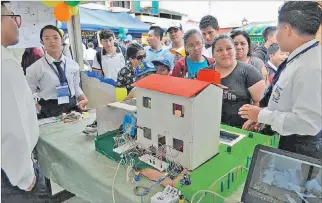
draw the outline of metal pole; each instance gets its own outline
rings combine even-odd
[[[83,55],[83,50],[81,33],[80,18],[79,13],[77,14],[72,16],[71,21],[70,19],[67,23],[67,27],[69,36],[70,44],[72,51],[73,58],[79,65],[81,70],[85,69],[84,68]]]

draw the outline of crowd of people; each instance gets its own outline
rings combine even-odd
[[[161,27],[151,26],[147,37],[148,46],[144,47],[135,42],[118,45],[114,31],[103,29],[99,35],[102,48],[96,51],[90,42],[85,54],[92,70],[106,78],[114,79],[118,87],[127,88],[128,99],[135,97],[135,89],[131,85],[135,82],[151,74],[159,74],[171,77],[180,77],[195,80],[200,69],[213,69],[220,73],[223,92],[222,123],[247,130],[264,130],[270,125],[268,132],[278,132],[281,136],[279,148],[322,159],[322,136],[320,132],[322,128],[321,97],[321,48],[315,37],[321,24],[322,14],[320,5],[316,2],[285,2],[279,11],[277,27],[268,27],[263,33],[265,44],[254,49],[248,33],[240,30],[235,30],[228,34],[218,35],[219,25],[215,16],[208,15],[202,18],[199,26],[200,30],[194,29],[184,32],[181,25],[171,26],[166,31],[169,35],[171,41],[167,46],[163,43],[164,31]],[[6,47],[18,43],[18,31],[22,19],[1,1],[2,65],[2,84],[2,114],[7,116],[2,121],[2,153],[4,158],[2,162],[2,198],[12,202],[31,202],[45,200],[44,179],[37,163],[30,158],[38,139],[39,133],[37,118],[47,118],[75,110],[85,110],[88,100],[80,86],[80,67],[68,54],[69,49],[64,47],[64,37],[60,30],[51,24],[41,29],[40,40],[44,50],[26,49],[21,65]]]

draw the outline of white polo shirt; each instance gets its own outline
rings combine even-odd
[[[322,130],[322,102],[321,97],[322,87],[321,76],[322,78],[321,47],[320,45],[309,50],[297,58],[290,62],[280,76],[279,80],[273,88],[273,91],[267,107],[260,111],[258,122],[271,125],[272,129],[281,135],[285,136],[293,134],[304,135],[316,135]],[[303,50],[316,42],[316,40],[312,40],[295,49],[289,56],[290,59]]]
[[[53,99],[57,99],[56,87],[60,85],[60,82],[58,77],[52,68],[48,64],[46,60],[47,59],[50,65],[51,63],[57,72],[57,69],[53,63],[56,60],[49,55],[46,52],[45,56],[40,59],[26,69],[26,78],[30,87],[33,93],[38,93],[38,97],[42,98],[45,100]],[[66,62],[66,73],[65,73],[70,91],[71,97],[76,96],[76,100],[80,96],[84,94],[80,86],[80,76],[79,65],[74,61],[70,58],[62,55],[60,60],[62,69],[64,70]]]
[[[114,55],[113,56],[108,54],[107,53],[103,55],[103,48],[101,51],[101,58],[102,68],[98,62],[96,55],[95,56],[94,58],[92,67],[95,69],[102,70],[104,74],[104,78],[107,78],[112,79],[115,81],[117,81],[117,76],[119,71],[124,67],[125,67],[125,59],[120,48],[119,51],[117,47],[117,53]]]
[[[2,46],[1,47],[2,64],[1,71],[1,94],[1,103],[2,107],[1,112],[1,156],[2,154],[1,166],[13,186],[18,186],[20,189],[25,190],[31,185],[34,177],[35,176],[34,171],[32,157],[32,152],[39,138],[39,130],[35,104],[31,91],[24,76],[22,67],[18,61],[11,52]]]
[[[204,46],[202,54],[203,55],[209,58],[213,58],[212,47],[212,46],[206,49]]]

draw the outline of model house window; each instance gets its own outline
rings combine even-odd
[[[158,146],[161,147],[161,146],[166,144],[166,140],[164,135],[158,135]]]
[[[177,139],[173,138],[173,148],[177,150],[178,151],[183,152],[183,144],[184,144],[182,140]]]
[[[151,98],[147,97],[143,97],[143,106],[147,108],[151,108]]]
[[[151,136],[151,129],[147,128],[144,128],[143,131],[143,136],[147,139],[151,140],[152,139]]]
[[[173,115],[180,117],[184,117],[184,107],[183,105],[175,104],[173,102]]]

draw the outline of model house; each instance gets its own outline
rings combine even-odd
[[[217,154],[219,150],[219,141],[223,90],[212,83],[199,80],[195,80],[158,75],[153,74],[133,84],[137,89],[136,95],[137,115],[137,141],[145,148],[152,146],[156,148],[166,145],[172,148],[165,153],[175,153],[175,160],[185,168],[193,170]],[[205,81],[213,81],[208,76]]]

